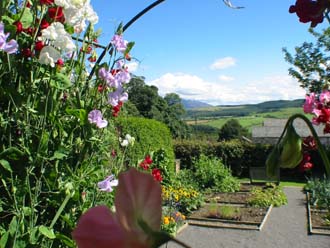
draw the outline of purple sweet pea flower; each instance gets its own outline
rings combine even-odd
[[[118,51],[123,53],[126,50],[128,42],[127,41],[123,39],[122,35],[121,35],[115,34],[117,35],[114,35],[111,41],[111,42],[115,47],[117,50]]]
[[[128,99],[128,93],[123,91],[123,89],[122,87],[118,87],[116,91],[112,92],[111,91],[108,95],[108,103],[113,106],[117,106],[119,103],[120,102],[126,102]]]
[[[105,120],[103,118],[102,114],[100,110],[92,110],[88,115],[88,121],[92,124],[97,124],[95,125],[99,128],[103,128],[107,126],[108,124],[109,123]]]
[[[101,191],[111,192],[113,191],[113,187],[114,187],[118,185],[118,181],[119,180],[115,179],[114,175],[109,175],[111,176],[108,176],[105,180],[98,182],[98,186]]]
[[[9,33],[5,34],[4,31],[4,24],[2,23],[0,23],[0,50],[2,50],[9,54],[12,54],[17,52],[18,48],[18,42],[17,44],[16,40],[12,39],[8,42],[6,42],[6,41],[10,34]]]
[[[127,83],[130,81],[131,77],[129,72],[125,70],[122,70],[115,75],[115,79],[122,84]]]
[[[108,71],[104,68],[101,68],[98,73],[98,75],[102,80],[106,82],[109,87],[113,87],[117,88],[119,84],[117,79],[111,74],[112,73]]]

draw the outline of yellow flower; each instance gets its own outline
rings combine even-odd
[[[171,222],[170,221],[169,217],[165,216],[163,219],[163,223],[166,225],[167,225]]]

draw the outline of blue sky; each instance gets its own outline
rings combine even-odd
[[[295,0],[273,0],[269,1],[255,0],[232,0],[232,4],[246,8],[237,10],[226,7],[221,0],[167,0],[142,17],[125,32],[124,39],[136,42],[131,54],[137,59],[131,66],[134,74],[146,77],[146,84],[158,86],[160,96],[172,92],[179,94],[181,98],[199,100],[213,105],[230,104],[257,103],[270,100],[286,100],[304,98],[305,91],[299,87],[299,83],[288,75],[289,64],[284,60],[283,47],[294,53],[294,47],[306,42],[315,40],[308,32],[309,24],[299,23],[297,16],[288,12],[289,6],[294,4]],[[116,28],[120,22],[126,23],[137,13],[154,1],[144,0],[92,0],[91,4],[99,17],[98,27],[102,28],[102,35],[99,40],[103,44],[107,44]],[[319,31],[324,28],[324,24],[317,27]]]

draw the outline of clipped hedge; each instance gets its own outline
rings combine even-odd
[[[157,152],[164,149],[164,155],[168,164],[169,170],[174,171],[175,169],[175,159],[172,138],[170,131],[166,125],[160,122],[155,120],[138,117],[123,117],[117,119],[117,127],[123,138],[127,133],[136,139],[134,145],[128,148],[125,155],[129,159],[126,161],[133,165],[137,164],[139,160],[142,160],[145,156],[151,152]]]
[[[174,149],[176,157],[180,159],[182,168],[192,168],[194,158],[199,158],[203,154],[211,156],[215,156],[221,160],[226,166],[230,167],[234,174],[247,176],[249,166],[264,166],[265,161],[267,156],[270,151],[271,147],[270,145],[265,145],[253,144],[238,140],[234,140],[218,142],[207,142],[200,140],[176,140],[174,143]]]

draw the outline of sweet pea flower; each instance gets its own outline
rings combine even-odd
[[[8,42],[6,41],[10,34],[9,33],[5,34],[4,31],[4,24],[0,22],[0,50],[2,50],[8,54],[12,54],[17,52],[18,48],[18,44],[16,40],[12,39]]]
[[[115,179],[114,175],[109,175],[111,176],[108,176],[105,180],[98,182],[98,186],[101,191],[111,192],[113,191],[113,187],[114,187],[118,185],[118,180]]]
[[[44,46],[40,52],[39,59],[39,63],[47,65],[50,65],[51,67],[55,67],[55,63],[61,58],[61,56],[60,52],[53,47],[49,46]]]
[[[118,105],[120,101],[121,103],[126,102],[128,99],[128,93],[124,91],[122,87],[118,87],[116,91],[110,92],[108,95],[108,103],[113,106],[113,107]]]
[[[103,118],[102,114],[100,110],[93,110],[89,112],[88,117],[88,121],[92,124],[97,124],[95,125],[99,128],[105,128],[108,124],[109,123],[105,120]]]
[[[305,113],[312,113],[314,109],[315,99],[315,93],[311,93],[310,95],[306,95],[305,100],[305,102],[303,106],[303,109]]]
[[[117,247],[130,248],[128,247],[142,248],[155,247],[157,240],[154,234],[160,230],[161,220],[161,188],[159,183],[155,181],[151,175],[139,171],[131,167],[127,172],[119,174],[119,183],[115,195],[115,200],[114,202],[116,211],[114,214],[107,206],[97,206],[90,209],[81,216],[75,229],[72,234],[74,240],[76,241],[79,248],[90,248],[95,247],[100,248]],[[171,238],[167,237],[162,243],[167,241]]]
[[[114,45],[117,51],[122,52],[122,53],[125,52],[125,51],[127,47],[128,41],[124,40],[122,35],[116,34],[115,34],[111,40],[112,45]]]
[[[119,139],[121,146],[125,147],[129,145],[130,144],[134,145],[135,140],[136,139],[129,134],[126,134],[124,139],[120,138]]]
[[[330,91],[326,90],[327,91],[324,91],[320,94],[319,98],[321,103],[326,104],[330,102]]]

